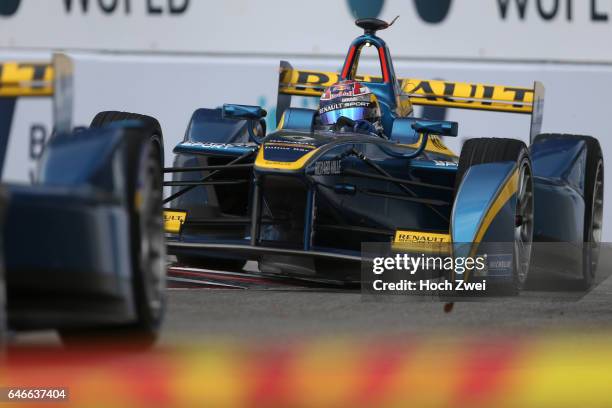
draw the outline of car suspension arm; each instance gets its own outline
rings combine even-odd
[[[233,170],[249,168],[253,168],[253,163],[245,163],[243,164],[237,164],[229,165],[231,164],[220,165],[216,165],[193,167],[172,167],[164,169],[164,173],[174,173],[196,171],[207,171],[220,170],[229,171]]]
[[[182,195],[193,189],[199,185],[203,182],[205,182],[213,176],[217,174],[223,170],[221,169],[213,171],[199,180],[200,184],[194,185],[190,185],[182,189],[171,195],[163,200],[163,204],[170,202]],[[230,167],[237,164],[241,161],[249,157],[255,153],[252,151],[250,151],[238,157],[222,167]]]
[[[444,186],[410,180],[401,179],[383,175],[379,175],[362,172],[356,170],[350,169],[342,170],[342,174],[352,176],[368,178],[380,180],[388,181],[404,185],[412,185],[420,187],[424,187],[428,188],[445,190],[450,191],[454,191],[453,187]]]
[[[393,178],[389,173],[362,153],[358,152],[353,147],[352,153],[371,167],[380,174],[381,174],[389,178]],[[451,222],[448,218],[437,209],[433,206],[429,204],[425,204],[429,209],[441,218],[446,222]],[[413,197],[418,198],[418,195],[412,190],[404,184],[396,183],[400,188]]]

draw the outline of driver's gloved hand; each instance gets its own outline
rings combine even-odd
[[[373,124],[366,120],[356,120],[354,125],[353,127],[353,131],[357,133],[370,133],[377,134],[377,130]]]

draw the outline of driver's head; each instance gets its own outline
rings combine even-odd
[[[324,125],[334,125],[340,117],[344,116],[355,121],[360,121],[365,120],[371,123],[375,123],[379,122],[381,117],[380,108],[376,97],[367,86],[353,80],[347,80],[333,84],[324,91],[321,97],[319,111],[321,122]]]

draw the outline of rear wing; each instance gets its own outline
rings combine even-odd
[[[540,132],[543,118],[544,86],[539,82],[535,82],[533,88],[514,87],[501,85],[492,85],[409,78],[398,78],[401,95],[407,96],[413,105],[431,106],[524,114],[531,114],[531,126],[530,137],[531,141]],[[279,79],[277,116],[279,117],[290,104],[291,95],[311,97],[319,97],[325,88],[331,85],[339,80],[340,74],[329,72],[295,70],[287,61],[281,61]],[[382,82],[382,77],[366,76],[357,76],[357,80],[365,82]]]
[[[73,75],[73,62],[69,57],[63,54],[55,54],[51,62],[0,62],[0,98],[9,98],[14,99],[24,97],[53,97],[54,128],[58,132],[70,132],[72,124],[72,107],[73,93],[72,89]]]

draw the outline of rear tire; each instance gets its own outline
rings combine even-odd
[[[461,153],[455,186],[457,191],[466,173],[471,166],[480,164],[511,161],[515,162],[519,171],[518,189],[516,195],[516,200],[513,254],[514,265],[511,279],[507,281],[493,282],[491,286],[496,291],[504,294],[517,295],[522,289],[527,279],[530,265],[533,234],[533,185],[532,168],[528,147],[521,140],[498,138],[477,138],[467,140],[463,146]]]
[[[582,273],[580,286],[585,290],[589,289],[593,283],[599,259],[603,218],[604,190],[604,166],[602,150],[598,140],[590,136],[562,134],[542,134],[535,138],[534,143],[538,141],[553,139],[568,139],[581,140],[585,142],[587,149],[587,154],[585,167],[584,194],[585,205],[583,239],[582,269]]]

